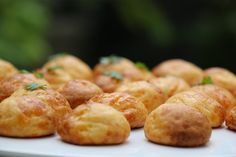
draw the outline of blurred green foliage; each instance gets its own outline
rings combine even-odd
[[[46,3],[42,3],[42,0],[1,0],[0,3],[0,58],[4,58],[10,61],[14,61],[15,64],[20,67],[25,66],[33,66],[37,64],[44,58],[47,53],[49,49],[48,43],[45,39],[45,35],[49,22],[49,13],[46,6]]]
[[[213,66],[224,66],[235,70],[235,58],[231,55],[235,55],[236,45],[236,6],[234,0],[214,0],[210,1],[200,0],[196,1],[182,0],[177,1],[173,0],[0,0],[0,57],[11,61],[20,67],[31,67],[38,66],[52,50],[49,48],[53,47],[53,51],[75,51],[73,54],[85,59],[91,65],[96,63],[98,58],[111,52],[119,55],[128,57],[135,60],[142,60],[152,66],[161,61],[168,58],[179,57],[192,61],[204,67]],[[215,59],[209,60],[213,55]],[[54,16],[53,20],[50,15]]]
[[[79,0],[75,2],[77,3],[79,9],[84,10],[90,10],[90,12],[97,10],[102,10],[107,4],[114,7],[112,7],[125,27],[130,31],[136,34],[145,33],[151,42],[158,43],[161,45],[166,46],[171,44],[173,39],[174,28],[170,21],[167,17],[166,12],[160,5],[158,5],[156,1],[150,0],[116,0],[112,1],[108,0]]]
[[[147,62],[152,66],[163,60],[170,58],[183,58],[191,61],[205,68],[211,66],[222,66],[231,70],[236,71],[235,67],[236,47],[236,0],[210,0],[212,1],[200,0],[195,1],[183,0],[176,1],[174,0],[116,0],[112,1],[108,0],[80,0],[73,3],[78,3],[77,7],[84,11],[89,10],[87,21],[95,21],[94,19],[100,18],[94,29],[100,29],[103,33],[96,33],[102,37],[86,43],[98,43],[96,47],[89,51],[95,51],[98,49],[103,52],[111,52],[139,60]],[[91,45],[80,49],[85,50],[92,46]],[[86,32],[96,32],[93,29]],[[98,56],[103,54],[101,52]],[[213,57],[215,59],[208,59]],[[149,58],[156,58],[151,60]],[[78,14],[84,16],[84,14]]]
[[[173,39],[173,30],[172,26],[170,22],[167,18],[164,11],[163,11],[161,7],[156,5],[153,1],[149,0],[118,0],[115,2],[117,2],[116,6],[121,18],[129,29],[134,31],[138,31],[145,32],[148,36],[149,38],[155,42],[157,42],[161,45],[170,45]]]

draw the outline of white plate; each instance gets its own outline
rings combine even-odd
[[[211,138],[209,143],[205,146],[193,148],[181,148],[159,145],[148,142],[145,138],[144,134],[143,129],[133,130],[127,142],[121,145],[103,146],[80,146],[68,144],[61,141],[57,135],[54,136],[36,139],[19,139],[0,137],[0,156],[29,157],[94,157],[186,157],[236,157],[236,133],[228,130],[224,128],[214,130]]]

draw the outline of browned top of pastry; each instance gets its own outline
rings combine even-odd
[[[96,85],[93,83],[89,81],[83,80],[74,80],[67,82],[59,91],[69,102],[72,108],[74,108],[79,105],[86,102],[87,101],[94,96],[98,94],[99,94],[103,93],[101,89]]]
[[[189,62],[181,59],[169,59],[171,60],[167,60],[159,64],[155,67],[153,69],[153,74],[157,76],[161,76],[172,75],[177,76],[182,78],[191,85],[193,85],[200,82],[203,77],[203,73],[202,69],[201,69],[192,63]]]

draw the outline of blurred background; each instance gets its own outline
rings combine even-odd
[[[180,0],[178,1],[172,0],[73,0],[0,0],[0,58],[6,59],[14,63],[17,67],[30,69],[39,67],[46,61],[48,56],[54,53],[61,52],[69,52],[81,58],[91,66],[95,65],[100,57],[111,54],[115,54],[124,56],[134,61],[141,61],[152,67],[163,60],[171,58],[182,58],[190,61],[204,68],[212,66],[221,66],[227,68],[236,73],[236,2],[233,0]]]

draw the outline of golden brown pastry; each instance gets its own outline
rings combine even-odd
[[[20,88],[14,92],[11,96],[13,97],[22,96],[31,96],[36,98],[40,100],[44,103],[52,108],[55,112],[55,121],[59,121],[61,117],[62,117],[66,114],[72,111],[72,110],[68,102],[65,97],[58,92],[52,89],[48,86],[44,84],[34,83],[28,83],[30,84],[26,84],[24,87]]]
[[[67,54],[62,54],[64,55],[59,55],[55,57],[45,64],[41,70],[41,72],[43,72],[45,76],[45,79],[56,89],[60,88],[63,84],[70,80],[79,79],[91,80],[92,78],[92,71],[88,65],[78,58],[74,56]]]
[[[150,80],[148,79],[157,78],[152,74],[153,73],[147,70],[140,70],[142,73],[143,79],[141,80]]]
[[[202,80],[203,76],[203,72],[202,69],[201,69],[195,65],[187,61],[180,59],[172,59],[163,62],[154,67],[152,71],[155,76],[162,76],[171,75],[183,78],[183,79],[191,85],[194,85],[198,83]]]
[[[197,109],[205,115],[206,115],[212,127],[220,127],[224,121],[225,115],[225,111],[224,107],[215,100],[209,96],[203,93],[198,92],[191,90],[183,92],[182,92],[175,95],[169,98],[166,102],[169,103],[183,103],[189,106],[193,107]]]
[[[167,97],[168,98],[180,92],[190,89],[190,87],[186,81],[178,77],[172,76],[164,76],[166,77],[161,77],[148,80],[148,82],[159,88]]]
[[[151,84],[145,81],[135,81],[137,82],[133,82],[122,84],[116,91],[118,92],[122,92],[127,93],[137,98],[144,104],[147,109],[149,113],[164,102],[166,99],[165,95],[162,92],[159,88],[155,87]]]
[[[120,93],[116,92],[114,93],[106,93],[98,95],[89,100],[91,101],[104,104],[109,105],[121,112],[122,112],[128,121],[132,129],[133,128],[143,127],[143,126],[147,116],[148,112],[146,108],[142,102],[141,102],[136,98],[130,95],[125,93]]]
[[[180,103],[170,104],[167,103],[162,105],[153,111],[149,115],[145,123],[144,129],[146,138],[155,143],[174,146],[189,147],[199,146],[205,144],[209,141],[211,134],[211,126],[206,116],[201,113],[195,109],[186,105]]]
[[[119,73],[120,72],[113,71],[108,71],[103,74],[97,75],[94,77],[93,82],[103,90],[103,92],[110,93],[114,92],[123,82],[127,82],[128,80],[123,77],[124,76]]]
[[[19,88],[24,86],[25,85],[29,83],[36,82],[45,84],[49,84],[44,80],[39,78],[36,78],[33,74],[27,73],[28,74],[17,73],[19,74],[15,74],[2,80],[0,84],[0,102],[4,99],[8,97],[15,91]]]
[[[226,121],[226,125],[229,129],[234,130],[236,130],[236,106],[234,107],[227,113],[225,121]]]
[[[44,69],[39,71],[42,72],[44,75],[44,77],[53,89],[57,90],[63,86],[64,85],[71,80],[73,80],[72,76],[68,73],[64,70],[66,69],[60,68],[60,66],[56,66],[48,68],[52,70],[46,70]]]
[[[232,107],[236,106],[236,100],[232,94],[230,92],[223,88],[212,84],[207,84],[209,85],[204,85],[196,86],[191,89],[192,90],[199,92],[201,92],[209,96],[214,99],[224,107],[226,111],[229,111]]]
[[[36,98],[32,96],[22,96],[12,97],[12,96],[3,100],[0,104],[0,135],[4,136],[17,137],[37,137],[49,135],[54,133],[55,129],[54,118],[54,112],[52,108],[39,99]]]
[[[94,69],[94,76],[101,75],[109,71],[115,71],[123,75],[123,77],[133,81],[139,80],[143,80],[144,78],[141,71],[135,66],[133,62],[125,58],[116,56],[110,56],[106,57],[102,57],[99,64],[96,65]]]
[[[68,101],[69,102],[71,107],[74,108],[84,103],[94,96],[98,94],[100,94],[104,92],[96,85],[89,81],[83,80],[72,80],[65,84],[59,91]]]
[[[154,78],[156,78],[149,69],[147,65],[144,63],[140,62],[136,62],[135,65],[141,72],[143,76],[143,80],[148,80]]]
[[[4,60],[0,59],[0,81],[3,80],[3,79],[8,77],[17,73],[18,71],[12,64]]]
[[[107,105],[90,102],[89,104],[85,104],[81,105],[74,109],[72,113],[66,115],[60,123],[59,123],[57,131],[63,140],[69,143],[77,144],[82,145],[97,145],[118,144],[123,143],[128,137],[130,133],[130,127],[128,122],[122,114],[122,113]]]
[[[209,68],[205,70],[205,74],[206,76],[210,76],[213,81],[214,84],[224,88],[230,91],[234,96],[235,98],[236,96],[236,78],[235,74],[226,69],[218,67],[211,67],[213,68]]]

